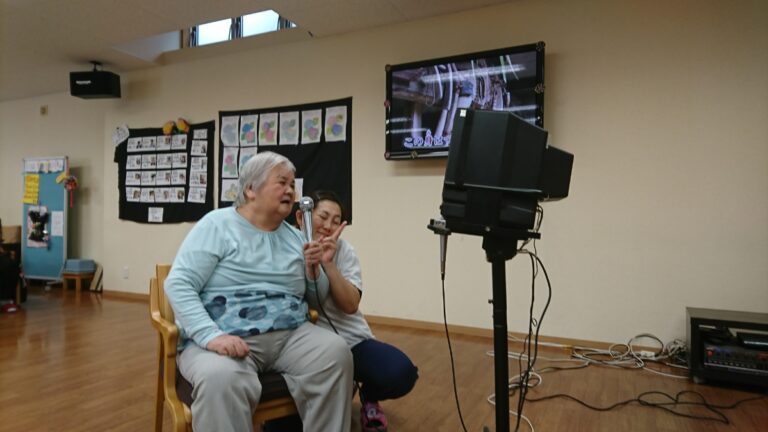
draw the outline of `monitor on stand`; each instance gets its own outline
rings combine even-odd
[[[533,230],[536,218],[536,209],[540,201],[556,200],[568,197],[573,161],[572,154],[547,145],[547,131],[524,120],[511,112],[505,112],[467,109],[457,112],[452,135],[443,188],[441,211],[443,221],[432,221],[428,227],[441,236],[441,253],[445,250],[445,239],[448,234],[455,233],[482,236],[487,259],[492,264],[495,384],[496,400],[496,431],[509,432],[508,365],[506,287],[505,262],[516,255],[519,241],[539,237],[539,233]]]

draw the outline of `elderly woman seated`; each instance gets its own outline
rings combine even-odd
[[[235,206],[211,211],[195,225],[182,244],[165,285],[166,294],[174,310],[181,333],[179,371],[194,387],[192,410],[193,429],[197,431],[249,431],[253,429],[251,415],[260,400],[261,388],[257,372],[269,370],[282,373],[307,431],[349,431],[351,422],[352,356],[344,340],[337,335],[309,323],[307,319],[308,307],[304,299],[306,289],[327,289],[328,279],[321,268],[322,246],[316,241],[305,244],[299,231],[283,221],[291,211],[295,197],[293,164],[285,157],[266,151],[251,158],[241,169]]]

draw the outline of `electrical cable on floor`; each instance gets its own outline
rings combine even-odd
[[[531,432],[535,432],[535,430],[532,423],[529,418],[523,415],[511,410],[509,410],[509,414],[523,419],[528,425],[531,431]],[[492,405],[496,406],[495,398],[495,394],[492,394],[485,400]]]
[[[756,400],[765,399],[765,396],[759,396],[742,399],[732,404],[723,406],[708,403],[703,395],[697,392],[685,390],[679,392],[674,396],[658,391],[650,391],[642,393],[636,398],[624,400],[605,407],[594,406],[575,397],[567,394],[555,394],[538,398],[529,398],[528,402],[538,402],[558,398],[563,398],[574,401],[591,410],[604,412],[612,410],[619,407],[636,403],[642,406],[664,410],[676,416],[692,419],[718,422],[728,425],[730,422],[727,416],[719,410],[733,409],[744,403]],[[714,417],[704,416],[699,416],[675,411],[671,406],[676,408],[678,405],[703,407],[714,414]],[[687,394],[692,394],[697,396],[702,400],[698,402],[692,401],[682,401],[681,397]],[[653,395],[665,397],[670,402],[654,402],[646,399]]]
[[[549,361],[568,362],[580,362],[580,366],[570,367],[551,366],[534,371],[540,375],[546,372],[584,368],[593,365],[630,369],[641,369],[667,377],[682,379],[689,379],[689,377],[665,373],[649,367],[646,363],[658,363],[681,369],[688,369],[687,366],[671,363],[665,360],[679,361],[685,358],[687,348],[684,341],[677,339],[665,344],[655,335],[644,333],[632,337],[626,344],[613,344],[607,349],[601,349],[552,343],[547,345],[562,348],[572,348],[571,358],[552,358],[538,357]],[[705,397],[697,392],[685,390],[679,392],[674,396],[658,391],[651,391],[640,394],[637,398],[624,400],[605,407],[597,407],[570,395],[561,393],[538,398],[526,398],[530,402],[537,402],[557,398],[565,398],[576,402],[590,409],[598,411],[608,411],[619,407],[636,403],[642,406],[664,410],[676,416],[699,420],[719,422],[730,425],[729,419],[721,410],[736,408],[743,403],[756,400],[765,399],[765,396],[746,398],[729,405],[717,405],[707,402]],[[656,352],[636,351],[633,343],[642,338],[649,338],[657,341],[661,348]],[[714,416],[701,416],[675,411],[679,406],[693,406],[702,407],[711,412]],[[521,353],[510,353],[510,357],[516,358],[525,357],[526,340],[509,335],[509,340],[523,343],[525,350]],[[686,401],[681,398],[686,395],[696,395],[700,401]],[[647,398],[655,396],[662,397],[668,401],[652,401]],[[510,382],[510,388],[513,392],[518,387],[513,378]],[[543,381],[539,380],[536,384],[528,387],[534,387]],[[594,358],[599,356],[606,357],[606,359]],[[492,356],[492,351],[487,353]]]
[[[651,391],[642,393],[636,398],[624,400],[605,407],[597,407],[571,395],[560,393],[537,398],[526,397],[527,402],[538,402],[556,398],[565,398],[576,402],[590,409],[598,411],[609,411],[619,407],[636,403],[642,406],[664,410],[674,415],[697,420],[714,421],[726,424],[730,424],[729,418],[719,410],[736,408],[743,403],[751,401],[765,399],[765,396],[759,396],[742,399],[730,405],[717,405],[707,402],[705,397],[697,392],[685,390],[679,392],[674,396],[658,391]],[[589,366],[590,362],[586,361],[579,366],[571,367],[562,367],[550,366],[536,371],[534,375],[538,381],[528,387],[535,387],[544,382],[540,375],[546,372],[584,368]],[[679,406],[695,406],[702,407],[713,413],[715,416],[700,416],[674,411]],[[517,376],[510,379],[510,394],[514,395],[515,390],[519,387],[519,382],[515,382]],[[581,360],[561,358],[552,358],[538,357],[549,361],[572,362]],[[681,400],[683,395],[697,395],[700,401],[689,401]],[[652,396],[661,396],[669,400],[668,402],[647,400]],[[521,353],[511,353],[511,356],[526,356]]]
[[[539,257],[534,252],[524,249],[519,249],[518,253],[528,254],[531,261],[532,271],[531,298],[531,305],[529,311],[529,333],[526,337],[526,342],[524,345],[524,352],[528,352],[525,372],[521,373],[519,389],[520,393],[518,397],[518,407],[516,415],[517,419],[515,431],[518,431],[526,397],[529,387],[529,380],[537,359],[539,343],[539,332],[545,316],[551,302],[552,294],[552,289],[551,282],[546,269]],[[533,314],[535,299],[535,282],[539,267],[543,272],[547,283],[548,293],[546,302],[539,316],[538,320],[534,320]],[[535,335],[533,331],[534,322],[535,323]]]

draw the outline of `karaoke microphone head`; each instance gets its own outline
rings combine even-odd
[[[299,199],[299,209],[303,212],[310,212],[312,211],[314,207],[314,203],[312,199],[312,198],[305,196]]]
[[[302,231],[304,235],[304,240],[308,243],[312,241],[312,211],[314,204],[312,198],[306,196],[299,199],[299,208],[302,213]]]

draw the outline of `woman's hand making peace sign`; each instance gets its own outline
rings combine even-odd
[[[336,253],[337,249],[337,242],[343,230],[348,223],[344,220],[339,226],[330,236],[326,237],[322,237],[319,241],[322,247],[323,252],[321,260],[321,263],[326,264],[332,262]]]

